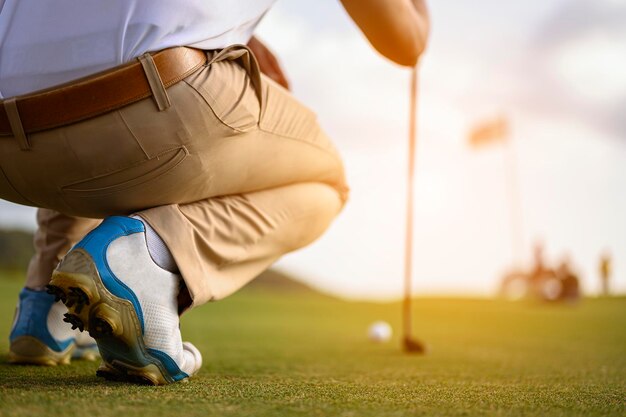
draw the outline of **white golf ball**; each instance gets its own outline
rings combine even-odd
[[[376,321],[369,326],[368,333],[368,337],[371,341],[379,343],[386,342],[390,340],[393,333],[392,328],[387,322],[383,321]]]

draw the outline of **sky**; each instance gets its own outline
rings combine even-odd
[[[545,242],[547,261],[555,265],[568,255],[581,276],[584,291],[595,293],[598,288],[598,259],[601,252],[609,249],[614,259],[614,288],[626,293],[626,31],[626,3],[621,0],[531,0],[524,2],[438,0],[430,4],[432,27],[430,43],[420,65],[419,116],[414,221],[414,294],[419,295],[458,295],[489,296],[495,294],[500,276],[514,265],[511,219],[511,195],[518,202],[524,252],[521,259],[528,264],[534,242]],[[311,246],[283,258],[276,267],[289,271],[316,287],[347,298],[364,299],[391,299],[402,294],[408,133],[409,71],[389,62],[374,52],[336,0],[301,2],[280,0],[259,26],[258,34],[278,55],[291,82],[294,95],[318,114],[318,120],[343,154],[352,191],[350,202],[326,234]],[[508,118],[511,134],[506,142],[475,150],[467,145],[468,132],[479,123],[500,116]],[[0,226],[34,228],[34,210],[0,202]]]

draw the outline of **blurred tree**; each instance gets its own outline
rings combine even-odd
[[[29,232],[17,230],[0,230],[0,270],[21,271],[25,271],[29,261],[34,252],[33,243],[33,235]]]

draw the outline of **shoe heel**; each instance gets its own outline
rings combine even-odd
[[[100,302],[101,298],[94,277],[98,276],[94,265],[91,261],[88,255],[79,250],[75,250],[68,254],[54,272],[50,283],[48,286],[48,292],[55,295],[56,299],[62,301],[68,309],[70,316],[66,316],[66,321],[82,331],[89,330],[90,315],[91,307],[95,306]]]
[[[9,363],[47,366],[67,365],[70,363],[71,355],[74,349],[73,344],[65,350],[61,352],[55,352],[36,338],[31,336],[20,336],[11,342],[9,351],[8,360]]]
[[[99,304],[93,311],[90,322],[90,336],[96,339],[104,337],[121,337],[124,333],[123,321],[119,312],[111,306],[104,304]]]
[[[49,294],[54,295],[55,299],[54,301],[56,302],[61,301],[65,304],[67,297],[65,291],[61,288],[57,286],[49,284],[47,285],[46,286],[46,292]]]
[[[85,330],[84,325],[84,323],[80,317],[74,314],[68,313],[64,313],[64,317],[63,321],[70,324],[72,326],[72,330],[77,329],[81,332]]]
[[[86,274],[78,273],[72,273],[60,271],[54,271],[48,290],[67,306],[68,312],[65,316],[64,321],[72,325],[73,330],[77,328],[81,331],[88,330],[90,307],[97,304],[100,299],[99,295],[95,287],[95,283]]]

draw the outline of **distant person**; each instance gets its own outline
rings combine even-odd
[[[117,0],[95,1],[0,0],[0,198],[39,208],[35,247],[11,334],[10,360],[20,363],[66,364],[77,341],[61,320],[64,309],[53,303],[55,297],[70,309],[63,320],[95,337],[103,360],[97,374],[110,378],[163,384],[179,381],[198,371],[202,356],[192,344],[182,342],[178,314],[186,309],[231,295],[286,253],[310,244],[326,230],[347,201],[348,192],[341,158],[311,112],[288,92],[286,79],[276,58],[252,33],[275,0],[181,1]],[[342,0],[344,7],[376,50],[399,65],[414,66],[425,48],[429,26],[424,0]],[[328,61],[329,74],[352,56],[348,48],[339,61]],[[302,56],[313,53],[306,43],[298,47]],[[332,100],[333,91],[323,84],[318,86]],[[371,106],[383,105],[372,98]]]
[[[536,297],[545,299],[546,298],[554,297],[558,292],[555,288],[559,285],[553,269],[547,267],[544,256],[544,244],[540,241],[536,241],[533,251],[533,258],[534,262],[528,278],[530,292],[528,292]]]
[[[548,266],[545,260],[545,251],[543,242],[539,241],[535,244],[533,253],[534,263],[529,274],[529,285],[532,293],[535,297],[549,301],[553,301],[558,300],[561,294],[563,282],[559,279],[557,271],[552,267]],[[570,261],[564,261],[563,267],[567,267]]]
[[[612,270],[612,258],[610,253],[607,251],[601,255],[599,263],[599,273],[601,284],[601,294],[608,297],[610,294],[610,282]]]
[[[572,268],[570,259],[566,255],[555,272],[561,284],[561,290],[558,298],[562,300],[571,302],[579,300],[581,296],[579,277],[575,273]]]
[[[545,263],[544,254],[544,246],[542,242],[539,241],[535,243],[533,250],[533,266],[531,270],[530,277],[531,282],[535,282],[541,280],[544,276],[548,270]]]

